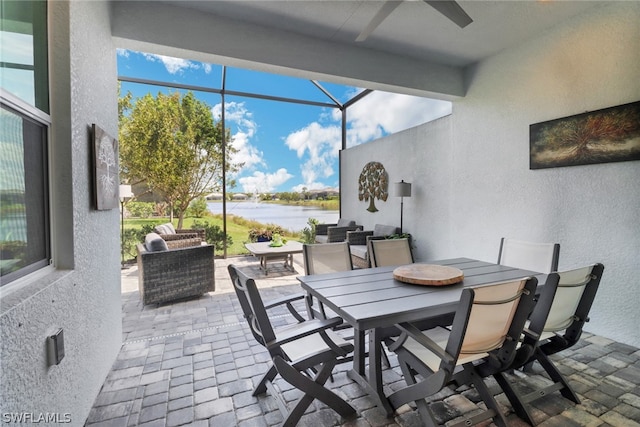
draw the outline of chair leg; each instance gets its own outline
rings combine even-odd
[[[577,404],[580,404],[580,400],[567,381],[550,359],[542,350],[538,349],[537,348],[534,356],[554,382],[560,385],[559,390],[563,397]]]
[[[500,372],[493,375],[511,404],[516,415],[528,423],[532,426],[536,425],[523,396],[520,395],[512,386],[503,374]]]
[[[487,407],[488,411],[484,414],[473,418],[473,422],[477,423],[484,419],[493,418],[494,423],[499,427],[507,427],[508,425],[506,420],[500,409],[500,408],[494,397],[484,382],[483,378],[477,374],[472,366],[469,367],[465,365],[464,369],[467,373],[477,391]]]
[[[257,396],[266,392],[267,390],[267,383],[273,381],[278,372],[273,364],[272,364],[266,373],[262,377],[251,396]]]
[[[330,390],[324,387],[324,385],[329,377],[337,361],[333,360],[323,363],[314,380],[312,380],[302,374],[283,359],[279,357],[274,357],[274,363],[278,371],[284,380],[298,389],[305,393],[296,403],[294,407],[286,417],[283,426],[295,426],[313,400],[317,399],[324,403],[335,411],[344,418],[348,418],[356,413],[354,408]]]
[[[422,420],[425,427],[437,427],[438,425],[435,420],[431,411],[425,399],[417,399],[415,401],[417,408]],[[399,360],[399,364],[404,377],[408,385],[416,384],[416,377],[415,373],[407,363],[403,360]]]

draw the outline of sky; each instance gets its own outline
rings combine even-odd
[[[237,186],[226,191],[250,193],[298,192],[307,190],[339,188],[338,152],[341,147],[341,111],[336,108],[311,106],[245,97],[225,95],[225,121],[232,134],[232,145],[239,150],[231,162],[245,164],[236,175]],[[347,148],[413,127],[451,113],[451,102],[378,91],[374,91],[347,109]],[[122,76],[220,89],[222,80],[222,67],[218,65],[120,49],[118,53],[118,75]],[[330,99],[308,80],[231,67],[226,68],[226,90],[331,103]],[[122,82],[121,95],[131,92],[135,98],[150,94],[174,92],[179,89],[126,82]],[[325,82],[318,82],[343,104],[363,89]],[[222,109],[220,94],[193,91],[196,97],[209,105],[215,120],[220,120]]]

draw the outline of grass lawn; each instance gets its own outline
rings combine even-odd
[[[249,253],[245,248],[243,244],[249,240],[249,231],[251,228],[264,226],[264,224],[254,221],[232,215],[227,215],[227,235],[231,236],[233,243],[227,250],[228,255],[248,254]],[[135,229],[147,224],[157,225],[169,222],[169,217],[154,217],[152,218],[125,218],[124,223],[124,229]],[[222,229],[223,225],[222,215],[211,215],[200,218],[186,217],[183,222],[183,229],[190,229],[192,225],[196,221],[200,223],[207,222],[211,225],[216,225]],[[299,234],[293,234],[285,232],[284,237],[295,240],[303,240]],[[177,229],[178,220],[174,219],[173,224]],[[216,251],[216,255],[222,255],[222,251]]]

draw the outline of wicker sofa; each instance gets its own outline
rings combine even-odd
[[[345,241],[347,232],[358,230],[362,228],[360,225],[356,225],[355,221],[340,218],[337,223],[331,224],[316,224],[316,230],[315,243],[332,243]]]
[[[163,240],[167,241],[173,241],[185,239],[200,239],[200,241],[205,241],[205,229],[175,229],[172,223],[168,222],[168,223],[157,225],[154,230]],[[187,243],[181,247],[191,246],[195,245],[192,243]]]
[[[143,304],[156,304],[165,303],[185,298],[198,296],[215,290],[214,271],[214,246],[200,243],[194,246],[182,247],[184,240],[179,242],[165,241],[156,233],[149,233],[145,239],[145,243],[137,245],[137,257],[139,280],[139,290]]]
[[[396,234],[400,231],[398,227],[388,225],[376,224],[373,230],[368,230],[364,231],[360,230],[347,232],[346,239],[350,246],[352,261],[354,267],[365,268],[370,268],[370,261],[368,255],[368,247],[367,242],[371,239],[383,239],[390,235]]]

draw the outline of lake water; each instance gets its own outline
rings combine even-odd
[[[321,223],[336,223],[339,218],[339,211],[335,210],[327,210],[310,207],[283,205],[257,202],[253,201],[234,201],[227,202],[226,213],[261,222],[265,224],[275,224],[292,231],[300,231],[306,227],[309,218],[315,218]],[[222,214],[222,202],[208,202],[207,204],[210,211],[215,214]]]

